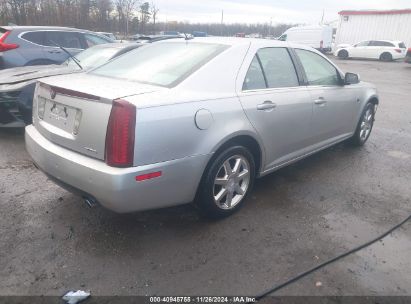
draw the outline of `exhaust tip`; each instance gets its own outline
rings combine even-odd
[[[98,204],[96,200],[92,198],[88,197],[83,197],[84,201],[89,208],[93,208],[97,206]]]

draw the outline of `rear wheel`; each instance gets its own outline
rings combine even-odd
[[[347,50],[342,50],[338,52],[338,57],[342,59],[346,59],[350,56],[349,55]]]
[[[361,146],[365,144],[365,143],[368,139],[371,133],[373,126],[375,118],[375,104],[368,102],[362,114],[355,133],[353,137],[351,139],[351,143],[357,146]]]
[[[197,200],[197,204],[204,216],[211,218],[223,218],[228,216],[240,209],[253,186],[255,175],[255,164],[253,156],[249,150],[242,146],[233,146],[220,153],[217,157],[213,159],[207,168],[200,185]]]
[[[386,52],[382,54],[381,53],[380,59],[381,61],[385,61],[388,62],[393,60],[392,54],[391,54],[387,52]]]

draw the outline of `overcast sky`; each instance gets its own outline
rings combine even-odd
[[[293,23],[318,24],[321,19],[323,9],[325,13],[324,21],[332,21],[338,19],[338,12],[342,10],[379,9],[396,9],[411,8],[411,0],[307,0],[232,0],[153,0],[160,10],[159,15],[159,21],[188,21],[194,23],[221,22],[221,11],[224,10],[224,23],[268,23],[272,17],[273,24],[278,23]]]

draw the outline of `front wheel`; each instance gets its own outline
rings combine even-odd
[[[364,109],[357,127],[356,131],[354,135],[351,139],[351,143],[352,143],[357,146],[361,146],[365,144],[365,143],[368,139],[371,133],[373,126],[375,118],[375,105],[372,103],[367,103],[366,107]]]
[[[338,52],[338,57],[341,59],[347,59],[349,56],[348,51],[344,50],[342,50]]]
[[[202,180],[198,193],[197,202],[201,212],[207,217],[212,218],[223,218],[228,216],[240,209],[253,186],[255,175],[255,164],[253,156],[248,149],[242,146],[233,146],[225,150],[212,160],[207,168]]]

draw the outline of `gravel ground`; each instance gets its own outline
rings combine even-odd
[[[355,60],[337,61],[344,70],[359,73],[363,80],[377,84],[381,100],[375,127],[368,143],[360,149],[340,144],[257,181],[253,195],[241,212],[223,221],[211,222],[200,219],[194,209],[190,206],[126,215],[118,215],[100,208],[89,209],[80,199],[55,185],[33,166],[24,148],[24,134],[22,130],[0,130],[0,295],[61,295],[70,289],[91,290],[93,295],[253,295],[296,274],[368,240],[378,235],[408,216],[411,212],[411,66],[401,62],[387,63]],[[344,259],[282,290],[278,295],[411,295],[411,222],[377,244]]]

